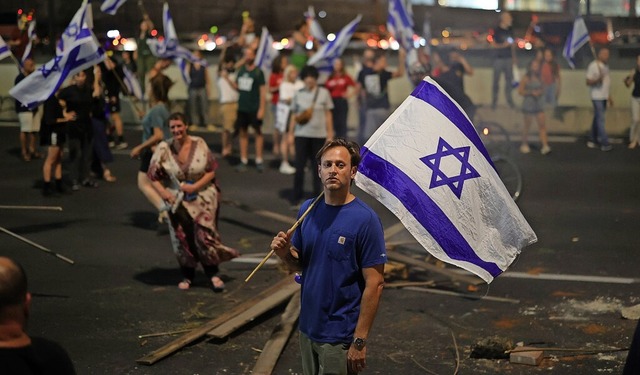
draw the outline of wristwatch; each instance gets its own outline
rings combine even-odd
[[[363,338],[355,337],[353,341],[353,343],[354,347],[358,350],[362,350],[364,348],[366,344],[366,340]]]

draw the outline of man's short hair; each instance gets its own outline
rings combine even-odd
[[[181,121],[186,125],[187,123],[186,116],[184,113],[180,112],[175,112],[171,114],[169,118],[169,121],[174,120]]]
[[[307,65],[302,68],[302,69],[300,73],[300,77],[303,81],[306,77],[311,77],[315,79],[318,79],[319,75],[318,69],[313,66]]]
[[[326,143],[316,154],[316,160],[318,164],[321,164],[321,159],[323,154],[328,150],[335,147],[343,147],[347,149],[350,155],[351,159],[351,167],[357,167],[361,160],[360,150],[360,146],[355,142],[346,140],[342,138],[336,138]]]
[[[0,262],[0,311],[6,307],[17,305],[22,303],[25,301],[28,288],[26,274],[23,268],[20,264],[9,258],[4,258],[10,261],[5,265]]]

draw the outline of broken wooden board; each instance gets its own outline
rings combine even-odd
[[[543,351],[538,348],[526,347],[518,347],[512,350],[511,350],[509,359],[510,363],[530,365],[533,366],[538,366],[541,362],[543,358]]]
[[[393,251],[388,251],[387,254],[388,259],[404,263],[413,266],[423,268],[431,272],[440,274],[449,278],[452,280],[456,280],[462,282],[473,285],[478,285],[485,282],[481,278],[461,274],[445,268],[440,268],[424,261],[418,260],[406,255],[401,254]]]
[[[300,310],[300,290],[298,290],[291,298],[283,314],[279,323],[274,329],[270,338],[265,345],[251,373],[255,375],[271,375],[280,356],[294,328],[299,316]]]
[[[294,282],[293,276],[289,276],[289,282],[282,286],[277,290],[271,292],[268,296],[264,296],[260,301],[254,304],[249,308],[237,314],[232,318],[217,326],[212,328],[205,334],[209,337],[218,338],[224,338],[236,330],[250,322],[266,312],[281,304],[291,297],[296,291],[300,290],[300,285]]]
[[[277,283],[253,297],[245,301],[216,318],[189,332],[169,343],[143,357],[136,360],[137,363],[145,365],[151,365],[166,357],[185,346],[199,339],[207,334],[207,332],[237,316],[281,289],[292,284],[297,286],[293,280],[293,276],[288,275]]]

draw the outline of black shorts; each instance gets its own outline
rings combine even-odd
[[[110,114],[111,113],[119,113],[121,110],[121,103],[119,97],[120,96],[110,96],[108,101],[108,106]]]
[[[63,147],[66,142],[67,136],[65,127],[60,125],[56,126],[52,126],[42,125],[40,132],[40,146],[54,146]]]
[[[149,169],[151,160],[153,155],[153,152],[149,149],[148,148],[144,150],[140,156],[141,165],[140,166],[139,171],[145,173],[147,173]]]
[[[248,112],[238,111],[236,120],[235,125],[235,131],[242,130],[247,130],[250,125],[254,129],[256,134],[261,134],[261,129],[263,122],[262,120],[257,118],[257,112]]]

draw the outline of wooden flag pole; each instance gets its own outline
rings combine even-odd
[[[287,232],[287,235],[289,235],[297,229],[298,227],[320,199],[324,195],[324,191],[319,194],[306,210],[300,217]],[[249,281],[252,277],[266,262],[274,253],[276,251],[271,250],[249,275],[245,280],[245,283]]]
[[[47,248],[27,239],[6,229],[0,226],[0,231],[1,231],[32,246],[37,248],[54,256],[70,264],[74,264],[74,261],[62,255],[52,251]]]

